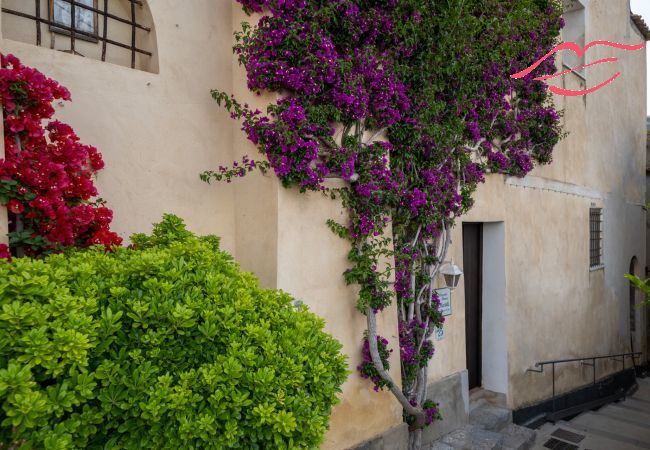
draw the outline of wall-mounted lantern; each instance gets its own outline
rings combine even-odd
[[[446,287],[453,290],[458,286],[460,278],[463,272],[457,265],[455,265],[452,257],[452,260],[442,267],[441,272],[444,278]]]

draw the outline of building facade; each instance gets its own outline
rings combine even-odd
[[[280,288],[302,300],[327,321],[327,330],[342,342],[352,370],[358,364],[365,319],[355,309],[356,289],[346,286],[341,274],[346,268],[347,243],[332,234],[325,224],[328,218],[340,219],[344,213],[340,205],[321,196],[283,189],[274,177],[256,174],[232,184],[207,185],[199,180],[199,173],[256,152],[227,114],[210,97],[211,88],[233,93],[240,99],[262,108],[271,98],[253,95],[246,89],[245,74],[232,54],[233,32],[246,17],[234,0],[193,0],[191,7],[180,1],[87,0],[76,14],[79,32],[70,33],[61,1],[1,0],[0,45],[3,53],[12,53],[70,89],[74,102],[56,105],[58,118],[72,125],[83,141],[98,147],[107,165],[97,178],[98,190],[114,211],[114,229],[127,239],[131,233],[147,231],[167,211],[183,217],[195,233],[221,235],[222,245],[246,269],[255,273],[265,287]],[[648,323],[646,310],[631,306],[641,300],[622,275],[630,270],[642,276],[646,263],[645,205],[646,125],[646,52],[629,52],[619,55],[621,75],[612,85],[583,97],[556,97],[569,136],[558,145],[551,166],[537,168],[524,180],[491,174],[479,188],[473,210],[456,225],[450,255],[465,270],[464,281],[452,294],[451,312],[437,341],[429,375],[431,397],[440,402],[445,419],[427,430],[428,440],[467,422],[471,389],[480,388],[502,394],[509,407],[516,410],[551,397],[550,373],[527,372],[537,361],[637,351],[644,352],[637,364],[647,360]],[[340,404],[334,410],[324,449],[347,449],[377,437],[399,440],[406,432],[400,407],[389,393],[374,393],[369,383],[352,373],[343,387]],[[578,0],[569,7],[564,39],[583,43],[598,39],[633,44],[645,42],[644,29],[632,19],[627,0]],[[563,76],[559,81],[565,88],[584,89],[610,77],[611,66],[603,65]],[[557,389],[563,393],[589,383],[592,371],[575,365],[557,368]],[[396,311],[388,309],[381,316],[380,333],[397,341]],[[585,63],[614,55],[615,49],[598,46],[585,55]],[[622,369],[618,361],[599,361],[597,371],[600,378]],[[398,352],[392,352],[391,375],[399,379]],[[567,56],[561,63],[574,67],[577,62]]]
[[[558,69],[577,67],[606,57],[619,56],[621,76],[606,88],[581,97],[554,97],[558,108],[564,110],[563,126],[569,134],[555,149],[552,165],[536,168],[524,179],[491,175],[478,191],[475,206],[457,227],[452,254],[467,267],[464,286],[453,293],[454,312],[445,325],[447,342],[438,342],[431,382],[445,376],[458,377],[462,382],[455,399],[466,397],[466,391],[479,386],[504,395],[510,408],[516,410],[550,399],[552,392],[550,365],[541,373],[533,372],[536,362],[642,351],[640,363],[647,360],[648,332],[647,310],[638,306],[642,298],[622,276],[629,271],[643,277],[646,263],[644,189],[646,82],[646,52],[621,52],[608,47],[596,46],[577,61],[574,54],[558,56]],[[562,39],[583,45],[597,39],[630,44],[642,43],[648,38],[646,26],[631,14],[628,1],[582,1],[567,2]],[[574,363],[556,366],[556,393],[568,392],[593,382],[593,367]],[[599,84],[613,75],[615,69],[601,65],[566,74],[557,85],[566,89],[579,90]],[[623,368],[621,361],[605,359],[596,362],[596,377],[600,379]],[[472,265],[468,258],[480,260]]]

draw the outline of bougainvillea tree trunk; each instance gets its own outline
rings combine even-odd
[[[472,208],[472,194],[487,172],[523,177],[536,163],[549,163],[554,146],[562,136],[559,117],[546,86],[533,77],[555,72],[555,61],[549,56],[532,74],[520,79],[509,78],[547,53],[555,45],[562,24],[559,0],[326,0],[238,0],[246,11],[262,13],[256,27],[245,23],[233,49],[247,72],[249,89],[279,92],[279,100],[267,108],[266,114],[252,110],[224,92],[213,91],[213,98],[228,110],[266,159],[256,161],[248,158],[200,175],[204,181],[234,179],[256,169],[273,170],[285,186],[298,186],[301,191],[318,191],[340,200],[349,213],[349,223],[327,222],[336,234],[350,242],[350,269],[343,273],[347,283],[359,286],[357,309],[367,317],[367,330],[362,339],[362,361],[357,370],[373,382],[375,390],[389,389],[401,405],[410,430],[410,449],[421,447],[421,429],[441,416],[436,403],[427,397],[428,364],[434,353],[432,334],[443,322],[434,285],[450,244],[451,231],[457,218]],[[390,342],[377,334],[376,319],[394,300],[398,303],[401,386],[389,375]],[[334,176],[347,181],[347,187],[330,189],[325,180]],[[390,222],[393,235],[386,235]]]

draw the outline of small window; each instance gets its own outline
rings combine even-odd
[[[603,219],[602,208],[590,208],[590,269],[593,270],[604,267],[603,252]]]
[[[151,11],[147,0],[1,0],[1,26],[3,38],[29,43],[87,58],[104,61],[123,66],[158,73],[158,58],[156,50],[156,38]]]
[[[61,25],[66,28],[60,28],[55,25],[50,27],[53,32],[70,35],[70,27],[78,34],[76,38],[97,42],[97,0],[77,0],[73,2],[69,0],[50,0],[50,16],[53,23]],[[74,24],[72,21],[72,10],[74,6]]]
[[[565,21],[565,26],[561,33],[563,42],[573,42],[581,47],[585,47],[585,8],[579,0],[564,0],[564,4],[563,17]],[[563,66],[570,69],[576,69],[585,65],[585,61],[584,54],[580,56],[571,51],[562,51],[562,58]],[[584,78],[585,76],[585,68],[572,72]]]

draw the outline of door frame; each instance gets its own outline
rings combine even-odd
[[[483,307],[483,222],[462,222],[463,229],[467,226],[476,226],[478,230],[478,235],[476,245],[478,263],[477,266],[478,273],[476,282],[477,296],[476,315],[475,322],[478,328],[476,331],[476,361],[474,361],[475,368],[472,372],[476,371],[475,375],[477,379],[477,385],[470,387],[470,389],[481,388],[483,384]],[[468,382],[472,385],[472,377],[470,373],[469,354],[468,323],[467,307],[468,303],[467,290],[465,290],[465,339],[466,365],[468,372]],[[465,259],[465,240],[463,231],[463,263],[466,268],[468,263]]]

